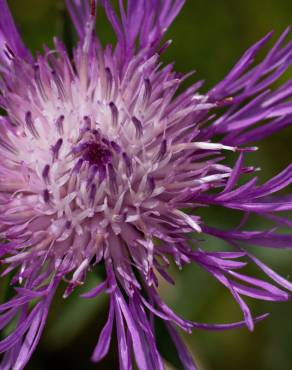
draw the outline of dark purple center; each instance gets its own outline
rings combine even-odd
[[[93,142],[86,142],[84,146],[85,146],[85,148],[83,156],[84,160],[89,162],[91,164],[95,164],[99,166],[104,165],[105,165],[111,162],[111,156],[112,158],[111,152],[106,146],[101,143]]]

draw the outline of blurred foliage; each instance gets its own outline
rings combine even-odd
[[[165,62],[175,61],[176,69],[181,72],[196,69],[197,73],[191,79],[206,79],[205,89],[209,88],[223,77],[247,48],[273,28],[278,36],[291,22],[292,5],[291,0],[225,0],[219,1],[187,0],[187,4],[167,35],[175,41],[163,57]],[[190,336],[185,336],[188,345],[198,362],[200,370],[241,370],[245,369],[258,370],[292,370],[292,352],[289,347],[292,336],[292,303],[270,304],[249,300],[256,313],[268,311],[272,313],[272,317],[256,326],[256,332],[250,333],[245,329],[217,333],[196,331]],[[79,300],[79,296],[82,290],[87,289],[97,281],[92,273],[87,284],[66,301],[62,300],[62,286],[59,290],[53,305],[44,336],[37,351],[26,369],[33,370],[45,370],[53,368],[67,370],[118,369],[118,357],[114,338],[111,353],[100,365],[91,364],[89,359],[107,315],[107,299],[103,296],[92,301]],[[211,322],[227,322],[240,319],[241,315],[230,295],[217,283],[205,273],[194,266],[186,266],[182,272],[172,267],[176,282],[176,287],[170,287],[161,281],[161,293],[165,299],[176,311],[189,319]],[[34,52],[42,49],[43,44],[53,47],[53,36],[65,37],[66,42],[71,42],[71,32],[63,0],[8,0],[26,43]],[[290,129],[260,143],[258,152],[249,156],[248,163],[263,168],[259,176],[262,181],[275,174],[291,161],[292,133]],[[292,273],[292,256],[289,251],[253,250],[269,264],[289,278]],[[234,226],[234,215],[216,209],[200,211],[201,216],[208,219],[210,223],[226,227]],[[113,34],[103,14],[98,20],[97,29],[103,42],[113,39]],[[162,351],[168,354],[168,360],[173,363],[172,350],[168,345],[167,335],[163,330],[159,330]],[[212,238],[207,238],[202,245],[206,249],[226,249],[225,243]],[[0,290],[1,300],[7,293],[3,284]],[[264,226],[257,220],[252,220],[254,228]],[[285,79],[292,76],[291,71],[286,74]]]

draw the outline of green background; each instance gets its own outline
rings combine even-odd
[[[210,87],[224,76],[244,51],[248,47],[273,28],[277,36],[291,23],[292,9],[292,2],[287,0],[260,1],[252,0],[233,0],[217,1],[189,0],[167,35],[175,41],[164,56],[166,62],[175,61],[177,71],[185,72],[196,69],[197,73],[191,80],[206,79],[206,88]],[[250,333],[245,329],[218,333],[194,331],[193,335],[185,337],[190,349],[199,363],[199,370],[292,370],[292,302],[275,304],[250,301],[255,313],[270,311],[272,315],[268,320],[257,325],[254,333]],[[31,370],[56,369],[72,370],[109,369],[118,369],[118,360],[116,346],[112,346],[110,355],[100,364],[91,364],[89,360],[91,352],[97,340],[99,332],[106,318],[107,308],[107,298],[103,297],[90,301],[78,299],[80,290],[64,302],[61,298],[63,286],[55,299],[43,338],[27,369]],[[175,289],[162,283],[161,293],[165,299],[175,310],[189,319],[210,322],[228,322],[241,319],[240,313],[230,295],[210,277],[195,266],[188,266],[181,272],[173,271],[177,283]],[[64,16],[64,1],[50,0],[9,0],[10,5],[27,45],[34,51],[41,50],[44,43],[52,46],[52,36],[68,34],[68,24]],[[263,169],[259,177],[262,181],[275,174],[286,166],[291,160],[292,135],[289,129],[259,143],[259,153],[250,156],[250,163]],[[288,278],[292,275],[292,253],[286,251],[254,250],[260,256],[271,266]],[[201,214],[215,224],[225,227],[231,224],[231,214],[215,210]],[[112,40],[112,32],[104,19],[99,19],[97,27],[103,41]],[[160,333],[160,342],[164,353],[168,354],[169,360],[173,362],[173,357],[164,334]],[[203,248],[217,249],[226,247],[222,242],[207,239]],[[88,284],[84,289],[96,283],[96,278],[91,275]],[[286,74],[284,80],[292,76],[291,71]],[[258,220],[254,227],[262,226]]]

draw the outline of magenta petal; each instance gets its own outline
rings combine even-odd
[[[90,298],[94,298],[100,294],[106,289],[107,285],[107,281],[104,281],[89,291],[85,293],[84,293],[80,296],[83,298],[89,299]]]
[[[7,51],[11,50],[16,55],[21,58],[31,61],[31,56],[29,52],[23,44],[8,7],[6,0],[0,0],[0,11],[1,15],[0,22],[0,63],[9,64],[9,59],[5,53],[5,49],[7,44],[8,48]]]
[[[109,350],[110,343],[112,334],[113,323],[114,319],[114,303],[113,298],[111,298],[110,305],[109,314],[108,319],[104,327],[101,332],[96,348],[94,350],[92,357],[92,361],[97,362],[99,361],[106,356]]]
[[[167,328],[173,341],[175,344],[178,351],[178,354],[183,365],[185,370],[196,370],[198,369],[194,362],[185,345],[176,331],[170,323],[166,323]]]

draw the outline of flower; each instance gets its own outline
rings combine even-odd
[[[131,369],[132,353],[140,370],[159,370],[165,368],[157,348],[153,323],[153,316],[163,319],[185,369],[197,369],[176,331],[176,326],[190,333],[192,329],[223,330],[245,325],[252,331],[255,323],[268,315],[253,317],[242,296],[272,301],[288,300],[292,284],[250,253],[245,244],[276,248],[292,248],[292,235],[276,232],[280,225],[291,227],[290,219],[276,214],[292,209],[292,195],[273,195],[292,183],[292,164],[261,186],[254,174],[258,168],[244,166],[244,158],[258,149],[251,144],[289,125],[292,117],[291,80],[278,87],[272,85],[292,63],[292,42],[285,43],[288,28],[260,64],[253,64],[254,58],[271,36],[267,35],[247,51],[223,81],[204,95],[199,93],[202,83],[196,83],[183,92],[178,94],[178,88],[187,77],[174,72],[172,65],[161,66],[160,57],[170,43],[161,44],[164,34],[184,4],[184,0],[136,0],[120,1],[118,14],[109,0],[100,1],[117,36],[117,45],[102,47],[94,31],[97,5],[95,1],[67,0],[66,4],[80,39],[71,60],[64,45],[56,38],[55,48],[33,57],[23,44],[7,6],[6,0],[0,0],[0,90],[0,104],[6,113],[0,120],[0,231],[1,235],[0,254],[4,275],[12,272],[15,296],[0,306],[0,329],[17,319],[16,327],[0,344],[0,352],[5,353],[0,368],[19,370],[25,367],[37,345],[44,327],[52,299],[61,280],[67,281],[64,298],[86,281],[86,275],[98,265],[104,266],[106,280],[82,296],[90,299],[105,291],[109,296],[109,315],[92,356],[93,361],[100,361],[108,353],[114,321],[118,337],[120,369]],[[245,320],[229,324],[207,324],[189,321],[178,316],[163,302],[158,293],[158,275],[173,284],[167,270],[172,259],[179,268],[193,262],[208,272],[228,289],[241,308]],[[199,216],[201,207],[218,206],[240,211],[244,218],[236,229],[222,230],[209,225],[207,219]],[[218,252],[205,251],[200,240],[202,234],[208,234],[224,240],[232,248],[228,251]],[[271,220],[275,226],[266,230],[245,230],[245,223],[251,214]],[[253,277],[241,271],[248,262],[255,264],[269,278],[270,282]],[[238,157],[232,168],[224,162],[224,152],[232,152]],[[253,179],[246,181],[245,174],[251,174]]]

